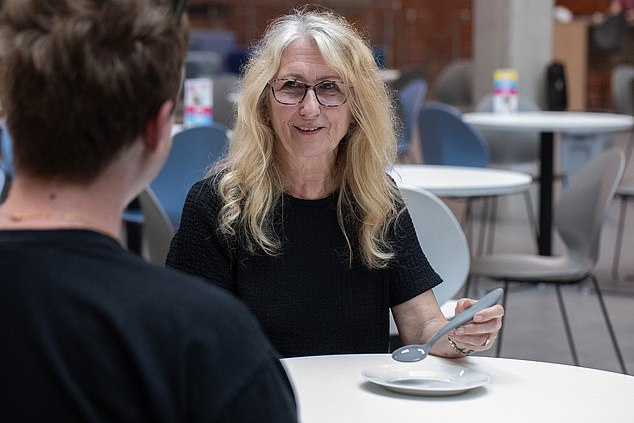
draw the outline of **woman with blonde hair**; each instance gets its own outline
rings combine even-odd
[[[395,119],[390,97],[367,43],[345,19],[327,10],[303,8],[272,21],[247,63],[238,102],[237,117],[227,156],[189,192],[179,229],[172,243],[166,265],[203,277],[233,292],[253,310],[273,344],[283,356],[347,353],[387,352],[389,341],[389,309],[392,308],[403,342],[427,341],[445,322],[431,289],[442,281],[425,258],[397,187],[385,171],[394,163],[396,150]],[[463,333],[451,335],[453,346],[446,340],[435,345],[434,353],[456,357],[469,350],[487,350],[500,327],[503,310],[498,306],[480,312],[481,323],[464,326]],[[463,308],[472,302],[462,301]]]

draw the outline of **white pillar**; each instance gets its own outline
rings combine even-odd
[[[546,67],[552,60],[552,47],[553,27],[552,10],[554,6],[554,0],[473,0],[474,16],[473,34],[474,46],[473,51],[474,71],[473,92],[474,104],[485,95],[492,92],[493,71],[497,68],[515,68],[519,71],[518,94],[532,99],[545,109],[545,77]]]

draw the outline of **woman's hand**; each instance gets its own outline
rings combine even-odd
[[[449,337],[457,347],[465,351],[473,351],[475,352],[488,350],[493,345],[502,326],[502,318],[504,314],[504,309],[500,304],[484,309],[475,314],[473,321],[456,329],[448,335]],[[478,300],[465,298],[458,300],[455,310],[456,316]]]

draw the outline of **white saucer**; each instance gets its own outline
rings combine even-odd
[[[395,363],[363,370],[362,375],[374,383],[396,392],[414,395],[437,396],[454,395],[482,386],[491,379],[487,374],[477,371],[457,366],[444,365],[432,367],[419,364],[411,364]]]

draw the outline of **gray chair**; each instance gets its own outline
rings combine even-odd
[[[159,265],[164,265],[168,253],[171,240],[175,232],[175,229],[156,196],[149,186],[139,196],[140,207],[143,214],[144,253],[149,262]]]
[[[432,290],[441,306],[454,298],[463,286],[469,271],[470,259],[470,253],[466,238],[461,226],[453,213],[443,201],[431,192],[415,187],[399,187],[405,200],[420,244],[426,256],[434,269],[443,278],[443,282]],[[391,318],[390,331],[391,335],[397,335],[397,330],[394,322]],[[452,310],[443,310],[450,318]]]
[[[618,113],[634,115],[634,65],[618,65],[613,69],[611,77],[611,84],[612,96],[615,108]],[[612,278],[615,283],[619,282],[620,278],[619,273],[619,268],[624,231],[626,213],[628,204],[634,197],[634,180],[630,177],[626,176],[621,182],[616,191],[616,198],[620,204],[612,266]],[[634,145],[634,129],[627,144],[626,151],[627,168],[631,160],[632,148]]]
[[[470,109],[473,103],[472,93],[473,77],[473,61],[460,59],[451,62],[442,70],[436,79],[433,86],[433,91],[436,101],[451,105],[461,110]]]
[[[554,284],[563,321],[574,364],[579,366],[579,362],[561,292],[561,285],[566,284],[579,283],[587,279],[592,281],[622,372],[626,373],[624,362],[608,314],[599,285],[593,273],[599,254],[599,247],[601,232],[610,205],[623,172],[625,160],[623,153],[617,149],[611,149],[602,153],[586,165],[563,190],[554,212],[554,224],[566,248],[565,254],[553,256],[546,256],[526,254],[499,254],[477,257],[472,260],[471,277],[482,277],[504,282],[505,292],[503,302],[505,306],[509,293],[509,282],[516,282],[536,284],[543,283]],[[500,332],[497,347],[497,355],[501,354],[502,332]]]
[[[630,115],[634,115],[634,99],[632,95],[632,91],[631,84],[634,79],[634,65],[622,64],[614,67],[611,73],[611,92],[616,112]]]

